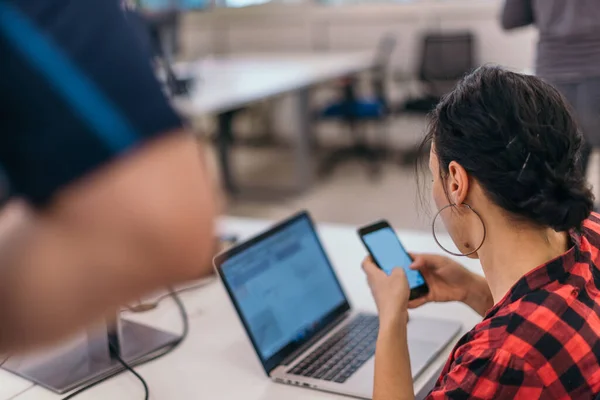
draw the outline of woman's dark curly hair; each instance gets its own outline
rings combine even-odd
[[[447,175],[450,162],[455,160],[473,177],[480,183],[491,200],[499,206],[521,220],[562,231],[581,228],[583,221],[591,214],[594,199],[580,165],[580,148],[582,144],[582,137],[572,112],[563,96],[554,88],[539,78],[511,72],[498,67],[485,66],[478,69],[463,79],[451,93],[444,97],[430,116],[429,130],[423,142],[422,148],[433,142],[440,166],[440,175],[443,179]]]

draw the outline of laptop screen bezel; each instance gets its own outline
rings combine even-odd
[[[213,261],[217,272],[221,279],[251,342],[256,352],[267,375],[293,353],[315,337],[319,331],[345,313],[351,308],[347,297],[333,268],[330,260],[326,253],[310,215],[306,211],[302,211],[262,233],[216,256]],[[263,358],[260,350],[250,330],[250,325],[244,316],[231,288],[226,279],[222,270],[222,267],[226,261],[285,229],[301,219],[306,219],[309,223],[312,231],[316,238],[323,256],[343,297],[343,301],[339,306],[332,310],[317,322],[303,339],[291,342],[267,359]]]

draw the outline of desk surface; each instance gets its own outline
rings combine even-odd
[[[151,392],[151,398],[156,400],[187,399],[305,400],[340,400],[346,397],[274,383],[266,377],[221,284],[215,281],[204,288],[181,295],[190,317],[190,335],[181,347],[163,359],[136,368],[148,382]],[[375,307],[360,265],[365,252],[352,226],[322,224],[319,229],[322,240],[353,306],[358,309],[374,311]],[[134,400],[143,397],[141,385],[131,374],[123,373],[76,398],[82,400],[89,399]],[[57,400],[61,397],[6,372],[0,370],[0,400]],[[465,331],[479,321],[480,317],[466,306],[455,303],[426,305],[411,314],[452,319],[462,321]],[[178,333],[181,325],[175,306],[166,300],[157,310],[131,319]],[[234,218],[223,218],[219,225],[220,231],[237,234],[242,238],[252,235],[268,226],[269,222]],[[407,231],[399,231],[400,237],[408,249],[417,252],[439,252],[430,234]],[[415,383],[415,390],[419,391],[443,364],[450,350],[451,345],[422,375]],[[467,267],[476,271],[478,262],[470,262]],[[24,394],[13,397],[24,390]]]
[[[197,78],[189,98],[182,97],[175,100],[175,105],[182,113],[193,116],[229,111],[262,100],[301,89],[346,75],[361,72],[373,66],[374,56],[370,53],[297,54],[262,54],[238,55],[179,64],[175,68],[179,76]]]

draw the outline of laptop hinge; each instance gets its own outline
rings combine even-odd
[[[306,343],[292,353],[282,361],[280,365],[287,365],[291,364],[294,360],[306,351],[341,323],[352,311],[348,310],[323,328],[311,339]]]

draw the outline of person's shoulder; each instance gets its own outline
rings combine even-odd
[[[449,371],[461,369],[472,370],[474,365],[485,369],[484,375],[488,378],[496,379],[496,374],[501,370],[497,366],[509,367],[513,370],[536,370],[532,367],[526,367],[535,364],[540,365],[530,352],[532,346],[513,332],[521,325],[521,319],[518,314],[504,314],[485,319],[474,327],[463,339],[455,349],[452,355],[452,363],[449,367]]]
[[[584,229],[588,228],[587,229],[599,234],[600,234],[600,214],[596,213],[597,212],[592,212],[589,217],[585,220],[583,225]]]
[[[534,347],[536,342],[551,330],[557,327],[556,323],[561,315],[569,308],[562,293],[543,289],[530,292],[512,303],[506,305],[495,312],[493,316],[489,316],[474,327],[469,334],[469,346],[489,348],[491,350],[498,350],[507,351],[519,357],[526,358],[530,350]]]
[[[581,231],[579,247],[580,251],[584,254],[589,254],[589,259],[596,261],[600,256],[600,214],[593,211],[583,224],[583,228]]]
[[[515,323],[512,313],[501,310],[490,317],[486,317],[485,319],[474,326],[466,335],[462,344],[457,347],[457,356],[475,351],[480,352],[484,350],[489,351],[493,351],[502,348],[511,328]]]

